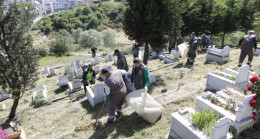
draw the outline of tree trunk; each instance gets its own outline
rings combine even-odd
[[[143,60],[143,62],[146,66],[148,64],[149,54],[149,47],[148,43],[145,43],[145,50]]]
[[[12,106],[11,111],[9,115],[9,120],[11,120],[15,117],[17,106],[18,106],[20,97],[16,97],[18,98],[15,98]]]
[[[221,48],[225,47],[224,46],[224,41],[226,32],[225,34],[224,32],[222,40],[222,44]]]

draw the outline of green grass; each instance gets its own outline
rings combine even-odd
[[[90,57],[82,56],[78,56],[73,55],[69,56],[60,56],[62,57],[54,56],[47,56],[40,59],[39,64],[41,67],[46,66],[50,66],[54,65],[58,63],[70,63],[71,61],[71,59],[77,59],[81,60],[84,59],[88,59],[86,60],[90,59]]]

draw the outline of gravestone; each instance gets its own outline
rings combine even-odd
[[[82,66],[88,65],[87,64],[87,63],[86,59],[82,59]]]
[[[231,72],[225,73],[227,72],[214,71],[210,73],[208,73],[207,78],[207,85],[206,89],[210,90],[214,90],[218,91],[224,89],[225,89],[228,87],[239,89],[243,90],[244,88],[245,90],[249,83],[248,81],[249,79],[249,66],[247,65],[243,65],[239,70],[239,74],[238,72],[237,76],[232,76],[234,75],[228,74]],[[235,81],[234,81],[229,78],[235,78]]]
[[[47,90],[45,85],[37,85],[34,93],[33,94],[33,101],[35,105],[33,106],[37,107],[41,106],[47,102]]]
[[[229,46],[225,46],[224,49],[219,49],[212,47],[214,48],[208,48],[207,55],[207,61],[220,63],[220,64],[225,62],[229,60],[230,47]]]
[[[8,90],[0,90],[0,102],[3,101],[12,97],[12,95],[8,93]]]
[[[60,76],[58,80],[59,86],[59,87],[63,86],[67,86],[69,81],[68,80],[68,76],[61,76],[61,78]]]
[[[153,59],[157,58],[157,53],[156,52],[152,52],[149,57],[149,59]]]
[[[228,130],[229,132],[230,123],[231,123],[229,119],[227,117],[223,117],[225,118],[222,118],[216,122],[216,124],[211,130],[210,139],[223,139],[228,138],[227,136]]]
[[[49,71],[48,77],[50,77],[56,75],[56,72],[54,68],[50,68]]]
[[[101,70],[99,66],[94,66],[95,75],[96,74],[98,74]]]
[[[255,53],[254,51],[254,55],[259,56],[260,54],[260,48],[258,48],[257,48]]]
[[[138,56],[138,57],[142,62],[143,60],[144,54],[144,50],[140,50]]]
[[[77,68],[83,67],[82,66],[82,62],[80,60],[76,60],[76,64]]]
[[[179,57],[179,53],[175,50],[173,50],[172,49],[171,54],[169,54],[165,55],[164,61],[166,64],[171,63],[177,62]]]
[[[78,69],[76,70],[75,71],[75,79],[81,79],[83,75],[83,73],[82,69]]]
[[[67,75],[68,80],[71,81],[74,79],[74,75],[73,72],[68,72]]]
[[[76,67],[76,59],[71,59],[71,67]]]
[[[100,59],[96,56],[97,57],[91,58],[91,63],[93,66],[99,64],[100,63]]]
[[[105,59],[105,62],[113,61],[112,56],[110,53]]]
[[[93,108],[95,107],[95,105],[101,102],[106,101],[106,94],[104,90],[104,84],[102,83],[98,84],[95,84],[94,87],[94,93],[92,90],[90,87],[91,86],[88,86],[86,87],[87,93],[86,95],[88,100]]]
[[[112,64],[117,65],[117,58],[114,58],[114,63]]]
[[[150,75],[150,80],[151,78],[150,82],[152,83],[156,82],[156,77],[154,75]]]
[[[43,69],[43,74],[49,74],[49,67],[47,66],[46,65]]]
[[[77,79],[73,80],[74,81],[68,83],[70,93],[76,92],[81,90],[82,89],[81,84],[81,80],[80,79]]]

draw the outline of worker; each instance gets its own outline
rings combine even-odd
[[[211,44],[211,39],[204,33],[203,33],[201,42],[202,48],[202,52],[207,52],[207,48],[209,48]]]
[[[169,46],[168,50],[169,48],[169,52],[170,54],[172,50],[175,50],[175,41],[176,40],[172,39],[169,41]]]
[[[183,43],[184,41],[181,34],[180,36],[179,34],[179,36],[176,41],[177,41],[177,46]]]
[[[97,47],[95,45],[91,47],[92,54],[92,58],[96,57],[96,55]]]
[[[96,73],[95,72],[93,69],[93,67],[90,63],[87,70],[85,68],[84,70],[82,78],[82,81],[84,85],[84,90],[86,94],[86,86],[90,85],[91,84],[95,84]]]
[[[132,51],[134,58],[138,57],[140,49],[138,43],[135,43],[132,47],[131,51]]]
[[[197,41],[198,37],[197,39],[195,32],[192,32],[190,39],[188,43],[189,50],[191,50],[191,48],[193,44],[193,42]],[[189,58],[190,60],[189,54],[188,52],[188,58],[186,64],[189,64],[190,63]]]
[[[248,55],[248,59],[247,66],[248,64],[251,68],[251,63],[253,59],[253,46],[254,48],[254,52],[256,52],[257,46],[257,38],[254,34],[254,31],[252,30],[250,31],[249,31],[248,35],[246,35],[239,41],[239,45],[241,50],[239,62],[238,67],[241,67],[244,60],[247,55]],[[240,44],[244,43],[243,44],[243,45]]]
[[[196,57],[196,51],[198,47],[198,45],[201,41],[201,39],[199,36],[196,41],[193,42],[191,47],[189,48],[188,55],[188,59],[186,64],[191,65],[195,64],[194,63],[194,61]]]
[[[120,69],[128,71],[128,67],[126,57],[122,54],[120,52],[117,48],[114,52],[114,56],[115,55],[118,57],[117,62],[117,69]]]
[[[120,70],[109,71],[107,68],[103,68],[101,71],[102,75],[107,79],[105,79],[105,83],[110,89],[110,93],[109,97],[108,110],[109,115],[108,120],[105,124],[106,126],[111,124],[113,123],[115,118],[117,118],[117,119],[121,116],[123,111],[122,107],[126,94],[126,87],[124,81],[122,77],[122,74]],[[117,112],[117,115],[115,115],[115,112]]]
[[[134,84],[136,90],[143,89],[144,87],[145,91],[147,91],[151,81],[148,68],[146,67],[139,58],[135,58],[133,62],[134,63],[132,71],[131,84],[131,88],[133,85]]]

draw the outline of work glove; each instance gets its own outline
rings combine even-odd
[[[254,52],[256,52],[256,49],[254,49]]]
[[[131,83],[130,85],[131,89],[133,87],[133,83]]]
[[[148,87],[145,87],[144,90],[146,93],[148,91]]]
[[[240,46],[240,49],[242,49],[242,46]]]

